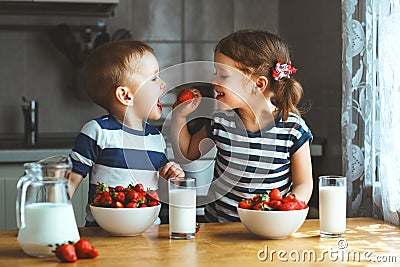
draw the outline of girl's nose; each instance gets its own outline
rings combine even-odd
[[[160,88],[162,90],[164,90],[166,86],[166,82],[161,79],[161,83]]]
[[[217,83],[217,79],[215,76],[211,81],[211,83],[214,87],[219,85],[218,81]]]

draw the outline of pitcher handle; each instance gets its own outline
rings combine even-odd
[[[25,226],[25,218],[24,214],[25,210],[24,207],[25,205],[27,188],[30,186],[31,182],[30,177],[26,176],[22,176],[19,180],[17,184],[17,190],[16,209],[17,225],[19,229],[24,228]]]

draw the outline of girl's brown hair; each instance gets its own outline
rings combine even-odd
[[[220,40],[215,48],[215,52],[219,52],[229,57],[235,61],[238,67],[243,73],[254,76],[263,76],[267,77],[269,83],[268,88],[273,94],[272,101],[277,108],[276,113],[282,112],[282,120],[287,121],[289,112],[300,115],[297,105],[302,97],[303,91],[301,84],[294,79],[286,77],[276,80],[272,76],[272,71],[279,59],[285,64],[290,62],[289,49],[288,44],[276,35],[263,30],[240,30],[229,35]]]
[[[146,53],[150,53],[154,55],[154,50],[148,45],[141,41],[127,40],[108,42],[100,46],[93,50],[85,60],[84,69],[84,75],[86,90],[89,96],[94,102],[107,110],[109,109],[110,101],[115,89],[119,86],[126,86],[134,81],[134,76],[139,67],[138,60]]]

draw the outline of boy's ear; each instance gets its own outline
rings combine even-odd
[[[268,79],[264,76],[259,76],[256,81],[256,85],[261,93],[262,93],[267,89],[268,85]]]
[[[132,105],[133,97],[133,96],[130,92],[129,88],[122,86],[118,86],[115,90],[115,95],[117,100],[122,104],[126,106]]]

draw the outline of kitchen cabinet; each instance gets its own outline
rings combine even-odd
[[[13,164],[0,164],[0,229],[17,229],[16,218],[16,197],[17,193],[16,186],[19,179],[23,174],[24,172],[23,164],[19,163]],[[85,222],[85,215],[86,217],[85,207],[87,202],[88,184],[88,179],[85,178],[75,193],[72,200],[73,205],[75,214],[76,221],[78,226],[83,226]]]

